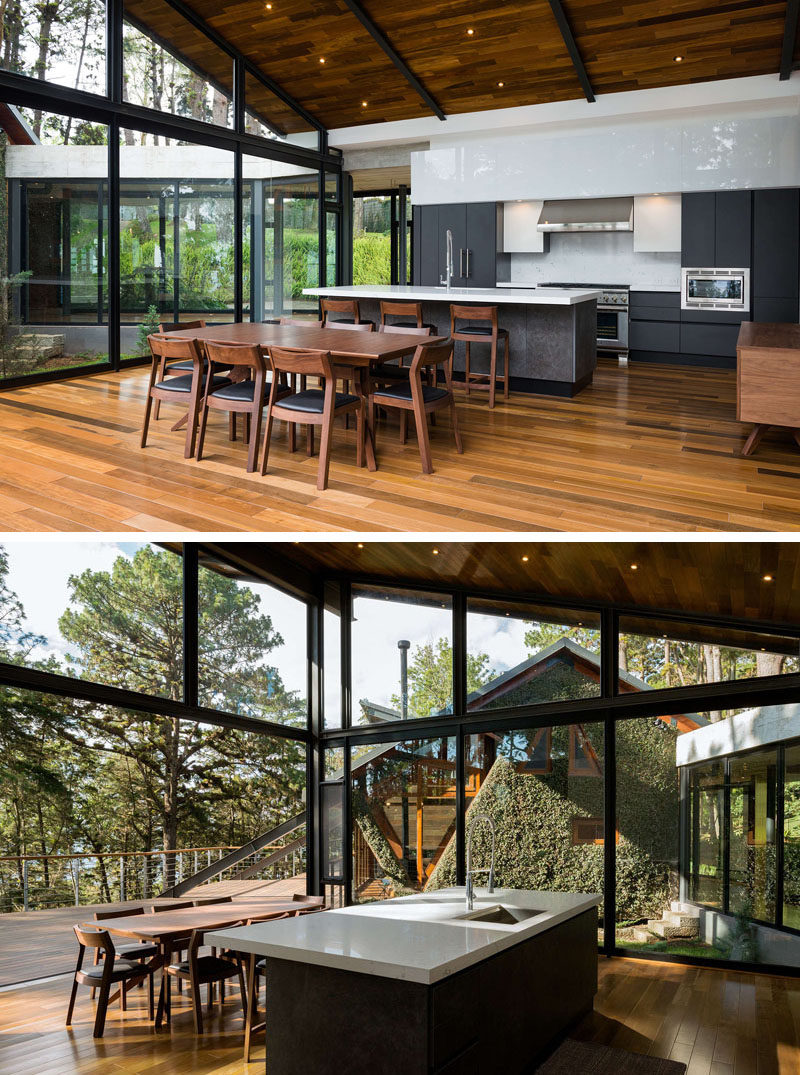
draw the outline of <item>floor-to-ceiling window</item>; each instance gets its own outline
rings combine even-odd
[[[353,284],[403,284],[411,282],[411,202],[407,192],[390,191],[373,193],[355,193],[353,200]]]

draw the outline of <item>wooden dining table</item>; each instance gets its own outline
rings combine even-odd
[[[301,900],[273,897],[259,900],[229,902],[135,915],[123,915],[98,922],[92,920],[80,924],[86,928],[109,930],[111,934],[158,945],[159,952],[146,963],[154,973],[161,968],[161,981],[155,1021],[156,1028],[160,1028],[164,1020],[170,1022],[170,977],[167,971],[177,940],[188,938],[194,930],[208,931],[285,912],[296,912],[310,905]]]
[[[299,325],[285,325],[257,322],[243,322],[195,329],[179,329],[165,335],[226,343],[256,344],[266,353],[271,346],[290,348],[303,348],[330,352],[337,377],[352,382],[357,395],[369,398],[369,367],[413,354],[420,342],[430,345],[446,341],[447,337],[419,337],[403,333],[382,333]],[[369,421],[368,407],[364,427],[366,456],[369,470],[377,470],[374,442],[374,434]],[[235,371],[232,379],[238,379]]]

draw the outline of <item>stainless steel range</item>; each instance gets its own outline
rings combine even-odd
[[[616,353],[622,363],[627,363],[629,344],[628,326],[629,316],[629,297],[630,287],[626,285],[617,285],[577,283],[548,283],[536,285],[540,288],[560,288],[597,291],[601,293],[597,301],[597,351]]]

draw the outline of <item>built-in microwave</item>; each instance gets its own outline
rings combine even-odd
[[[744,312],[750,312],[750,272],[749,268],[727,269],[704,269],[682,268],[682,309],[713,310],[726,310]]]

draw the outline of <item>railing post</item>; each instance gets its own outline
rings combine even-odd
[[[211,856],[212,854],[210,849],[208,849],[207,852],[207,865],[210,866],[211,864]]]
[[[74,863],[73,874],[74,896],[74,905],[79,907],[79,891],[80,869],[80,859],[76,857],[73,861]]]
[[[193,873],[197,874],[198,870],[198,854],[197,850],[194,851],[193,866]]]
[[[28,874],[29,860],[26,858],[23,863],[23,906],[25,911],[29,911],[29,881]]]
[[[146,853],[143,857],[143,869],[142,892],[142,898],[146,900],[148,897],[148,867],[149,857]]]
[[[167,858],[168,857],[166,851],[162,855],[162,889],[166,888],[168,885]]]
[[[125,902],[125,860],[124,855],[120,855],[120,878],[119,880],[120,902]]]

